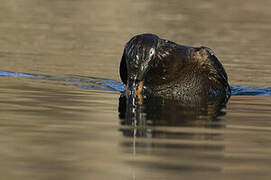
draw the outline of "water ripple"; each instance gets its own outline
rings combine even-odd
[[[79,88],[92,90],[111,91],[119,91],[121,92],[125,90],[123,83],[119,81],[109,79],[83,76],[71,75],[67,77],[57,77],[46,75],[34,74],[20,73],[14,72],[0,71],[0,76],[16,77],[29,78],[38,78],[47,80],[62,81],[68,82],[72,85],[78,86]],[[271,88],[264,88],[253,86],[232,86],[231,88],[231,92],[233,96],[271,96]]]
[[[233,86],[231,87],[232,95],[234,96],[238,96],[236,95],[240,96],[242,95],[245,96],[271,96],[271,88],[263,88],[252,86]]]

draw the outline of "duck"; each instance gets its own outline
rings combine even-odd
[[[231,89],[228,80],[227,74],[223,66],[212,49],[204,46],[196,47],[181,45],[169,40],[160,38],[157,34],[146,33],[133,36],[125,45],[119,68],[120,77],[126,88],[126,93],[140,96],[143,94],[147,96],[155,96],[167,98],[182,99],[206,99],[217,97],[227,100],[231,94]]]

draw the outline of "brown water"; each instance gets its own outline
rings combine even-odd
[[[271,96],[265,96],[238,96],[232,96],[226,107],[219,107],[205,104],[202,108],[187,107],[174,102],[158,102],[153,105],[136,109],[137,113],[133,114],[119,102],[120,93],[109,89],[95,90],[88,84],[95,84],[93,77],[110,79],[119,80],[118,67],[124,44],[134,35],[139,33],[150,32],[182,44],[195,46],[204,45],[213,49],[227,70],[231,86],[243,86],[248,85],[266,88],[271,86],[271,36],[271,1],[265,0],[258,2],[250,0],[244,1],[160,1],[123,1],[60,0],[56,1],[28,0],[2,0],[0,7],[0,70],[4,71],[48,75],[37,78],[28,78],[12,75],[0,77],[0,147],[1,179],[107,179],[271,179]]]

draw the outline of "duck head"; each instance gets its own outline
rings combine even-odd
[[[156,51],[158,43],[159,37],[153,34],[141,34],[133,37],[125,46],[120,66],[120,75],[122,80],[126,85],[129,90],[135,90],[135,92],[140,93],[141,93],[143,86],[143,82],[147,73],[150,69],[154,62],[155,57],[156,55]]]

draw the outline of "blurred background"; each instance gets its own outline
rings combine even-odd
[[[66,179],[182,179],[270,179],[271,156],[271,148],[271,97],[247,96],[232,96],[226,108],[185,109],[181,106],[171,106],[168,112],[166,106],[150,106],[149,113],[139,110],[138,119],[142,125],[136,127],[126,122],[120,112],[119,92],[107,90],[101,91],[74,86],[70,79],[57,79],[64,77],[76,77],[79,84],[90,78],[98,81],[102,78],[119,80],[119,65],[125,43],[134,35],[142,33],[152,33],[180,44],[194,46],[206,46],[212,48],[228,72],[230,84],[234,86],[257,86],[261,88],[269,88],[271,83],[271,35],[271,1],[233,0],[208,1],[192,0],[171,0],[167,1],[157,0],[120,0],[116,1],[104,0],[57,0],[53,1],[39,0],[1,0],[0,11],[0,71],[4,71],[47,75],[52,76],[51,80],[44,78],[29,78],[6,76],[0,76],[0,179]]]

